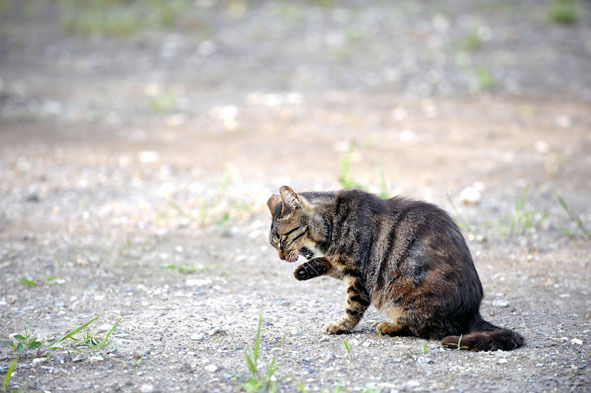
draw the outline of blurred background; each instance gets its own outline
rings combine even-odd
[[[359,392],[370,380],[392,391],[409,389],[469,391],[547,391],[565,388],[578,391],[589,385],[584,348],[588,348],[591,212],[591,2],[587,0],[435,0],[427,1],[281,0],[0,0],[0,317],[2,334],[31,332],[39,337],[56,337],[102,313],[108,329],[123,318],[112,338],[119,350],[71,356],[61,351],[43,367],[22,356],[8,387],[60,391],[191,391],[196,385],[207,391],[236,391],[235,375],[248,375],[241,346],[255,335],[258,312],[265,311],[264,342],[268,350],[280,344],[281,383],[293,392],[301,381],[312,391],[332,391],[342,385]],[[321,324],[342,314],[343,284],[326,279],[304,284],[291,279],[293,266],[280,262],[266,240],[270,219],[265,202],[284,183],[299,191],[359,188],[387,197],[400,194],[435,202],[451,213],[467,238],[487,294],[483,308],[496,324],[516,329],[527,338],[529,347],[506,358],[461,356],[439,351],[437,343],[411,339],[388,341],[399,358],[394,362],[371,326],[382,318],[372,309],[350,340],[356,358],[343,356],[343,341],[320,335]],[[0,346],[3,373],[12,358],[9,346]]]
[[[388,196],[401,193],[438,202],[479,203],[485,191],[492,209],[501,209],[507,194],[513,199],[527,186],[537,190],[532,194],[551,198],[557,187],[576,195],[589,188],[589,104],[591,100],[591,3],[573,0],[523,1],[339,1],[154,0],[18,1],[0,1],[0,129],[3,215],[26,227],[41,203],[38,220],[45,222],[47,210],[69,217],[88,217],[95,228],[103,228],[103,219],[120,226],[121,217],[132,217],[126,225],[163,226],[169,218],[199,227],[249,215],[264,208],[266,197],[284,183],[300,190],[358,187]]]
[[[343,156],[351,149],[350,158],[358,162],[356,178],[375,191],[384,180],[397,189],[414,191],[413,186],[444,186],[435,179],[455,180],[468,162],[477,170],[515,159],[515,151],[494,151],[491,140],[523,138],[523,122],[540,120],[540,113],[549,115],[531,131],[552,130],[557,133],[573,127],[588,126],[587,110],[591,97],[591,55],[590,2],[570,0],[492,1],[340,1],[153,0],[0,1],[0,118],[2,147],[34,140],[41,155],[73,154],[75,160],[115,160],[118,167],[136,162],[161,168],[176,164],[204,180],[232,175],[235,182],[250,183],[256,176],[266,187],[289,181],[308,188],[338,188]],[[533,136],[528,141],[535,152],[552,153],[551,141]],[[486,150],[468,159],[454,149],[460,147]],[[544,164],[551,173],[565,157],[552,157]],[[433,164],[446,163],[452,173],[434,173]],[[507,122],[503,131],[492,129],[502,120]]]

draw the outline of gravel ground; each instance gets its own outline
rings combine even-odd
[[[279,391],[333,392],[339,385],[351,392],[446,391],[590,392],[591,240],[583,232],[591,230],[591,155],[590,4],[579,1],[579,22],[569,27],[547,21],[548,2],[443,1],[423,5],[412,1],[363,3],[200,1],[190,3],[171,28],[144,27],[124,36],[89,37],[64,30],[57,2],[7,3],[0,17],[0,340],[27,332],[43,340],[58,337],[100,314],[87,330],[101,338],[121,319],[106,348],[94,350],[71,343],[40,358],[31,350],[21,354],[7,387],[24,391],[238,392],[250,374],[243,353],[254,343],[259,317],[262,313],[261,370],[274,356],[279,364],[273,380]],[[283,183],[297,190],[337,190],[342,158],[350,160],[352,179],[373,191],[401,194],[438,203],[458,220],[467,238],[486,293],[481,312],[494,324],[515,329],[527,339],[527,346],[511,352],[473,353],[441,349],[437,342],[413,338],[378,337],[374,326],[383,319],[373,307],[350,336],[329,336],[321,333],[322,324],[339,318],[344,310],[345,284],[326,277],[299,283],[291,276],[294,265],[280,261],[266,239],[270,218],[264,202]],[[3,344],[0,348],[0,376],[4,377],[15,355],[10,347]],[[556,197],[563,199],[572,215],[568,216]]]

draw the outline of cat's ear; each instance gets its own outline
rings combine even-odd
[[[281,198],[278,194],[274,194],[267,200],[267,205],[272,215],[275,215],[277,208],[281,202]]]
[[[291,209],[297,209],[303,207],[302,202],[298,196],[290,187],[286,186],[281,186],[279,190],[283,204]]]

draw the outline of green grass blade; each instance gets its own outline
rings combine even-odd
[[[16,366],[18,359],[19,358],[15,357],[7,371],[3,381],[3,391],[6,392],[7,390],[7,386],[13,372]]]
[[[259,316],[256,338],[255,342],[255,346],[253,349],[253,359],[255,363],[255,365],[258,360],[258,356],[260,347],[260,341],[262,325],[262,311]]]
[[[529,191],[529,186],[526,186],[523,191],[520,197],[516,202],[516,207],[515,205],[516,212],[521,212],[525,203],[526,198]]]
[[[105,347],[107,342],[114,331],[117,327],[120,322],[121,322],[121,317],[113,326],[109,331],[105,337],[96,347],[100,349]]]
[[[249,371],[254,375],[258,375],[258,371],[256,366],[256,362],[247,354],[249,353],[244,352],[245,357]]]
[[[390,194],[388,190],[388,186],[384,171],[382,166],[380,169],[380,197],[383,199],[388,199],[390,198]]]
[[[57,276],[53,275],[46,277],[45,282],[47,284],[48,284],[57,279]]]
[[[298,387],[302,393],[308,393],[308,392],[304,385],[300,382],[298,382]]]
[[[571,220],[575,223],[578,228],[584,235],[588,237],[591,236],[591,232],[587,230],[584,226],[580,216],[570,209],[564,200],[558,195],[555,196],[555,197],[565,212]]]
[[[58,339],[57,339],[51,344],[50,344],[48,348],[52,348],[57,344],[69,338],[73,339],[72,335],[74,335],[89,325],[100,317],[100,314],[98,315],[82,325],[71,331],[62,337]]]
[[[274,355],[268,367],[267,374],[267,379],[269,379],[270,381],[271,378],[277,370],[278,366],[276,362],[276,356]]]
[[[474,228],[462,215],[459,209],[453,201],[453,200],[450,194],[446,190],[446,197],[453,211],[454,217],[457,221],[460,228],[463,230],[474,233],[475,232]]]
[[[350,347],[345,339],[342,340],[345,347],[348,353],[349,352],[350,354],[351,350]]]

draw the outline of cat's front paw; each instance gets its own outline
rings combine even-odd
[[[307,280],[312,278],[315,276],[312,276],[310,270],[306,268],[305,264],[304,264],[302,265],[301,265],[295,269],[293,274],[296,279],[300,281]]]
[[[326,268],[322,265],[319,266],[314,263],[308,262],[301,265],[294,270],[294,277],[298,280],[303,281],[301,280],[306,280],[317,277],[322,275],[326,272]]]
[[[325,325],[324,324],[323,330],[325,333],[330,334],[346,334],[350,332],[350,329],[349,329],[340,322],[336,323],[329,323]]]

